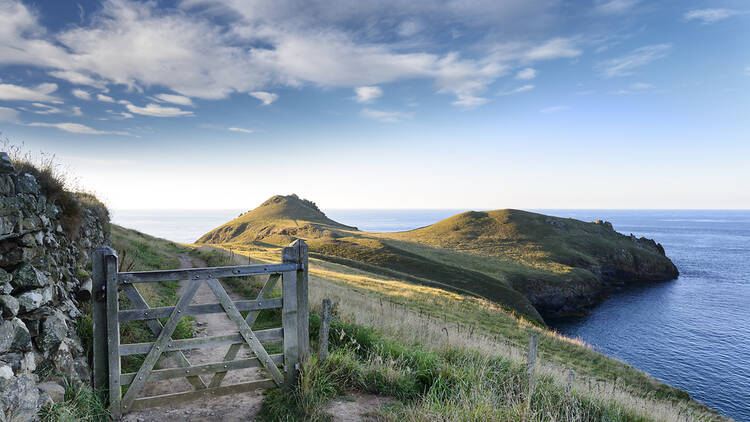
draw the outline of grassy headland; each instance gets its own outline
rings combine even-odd
[[[663,248],[652,240],[623,235],[614,231],[610,223],[603,222],[589,223],[516,210],[463,213],[420,229],[396,233],[367,233],[328,219],[312,202],[291,195],[273,197],[254,209],[202,236],[197,242],[248,251],[260,251],[284,246],[296,238],[306,239],[314,258],[397,279],[472,295],[490,300],[509,310],[542,324],[544,316],[557,316],[583,312],[597,301],[614,284],[624,282],[670,280],[678,277],[677,269],[665,255]]]

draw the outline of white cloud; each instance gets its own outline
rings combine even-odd
[[[0,107],[0,122],[13,123],[18,123],[19,121],[20,112],[16,109],[4,107]]]
[[[57,90],[57,85],[53,83],[44,83],[33,87],[26,87],[10,84],[0,84],[0,100],[13,101],[29,101],[55,103],[61,103],[61,101],[56,97],[49,95]]]
[[[530,80],[535,78],[537,73],[535,69],[531,68],[526,68],[519,71],[516,76],[516,79],[523,80]]]
[[[599,14],[608,15],[622,14],[628,11],[634,7],[640,0],[611,0],[609,1],[599,2],[595,7],[594,11]]]
[[[163,107],[152,102],[145,107],[140,107],[130,104],[126,105],[126,108],[132,113],[156,117],[173,117],[193,115],[193,112],[180,109],[176,107]]]
[[[70,27],[52,35],[40,26],[35,15],[19,0],[0,0],[10,5],[0,14],[0,64],[25,64],[45,68],[51,75],[79,84],[94,86],[120,84],[137,91],[159,85],[187,98],[222,99],[235,92],[250,93],[261,92],[271,86],[298,86],[306,84],[323,87],[345,87],[372,86],[407,79],[426,79],[434,81],[436,91],[456,96],[456,105],[476,105],[485,101],[480,94],[511,66],[535,61],[577,57],[582,53],[575,39],[555,37],[538,43],[526,42],[503,43],[501,38],[520,39],[506,34],[526,34],[527,28],[550,22],[557,8],[557,0],[510,0],[500,3],[489,1],[468,2],[425,0],[408,5],[392,0],[362,4],[355,8],[323,1],[312,1],[302,8],[296,2],[284,0],[263,4],[232,0],[183,0],[177,9],[159,9],[157,2],[138,2],[127,0],[105,0],[87,25]],[[459,52],[439,53],[437,41],[389,43],[394,30],[405,35],[425,34],[424,40],[432,39],[457,22],[469,29],[503,28],[502,35],[489,35],[486,42],[503,48],[473,45],[457,47],[457,50],[485,51],[469,59]],[[231,19],[214,19],[220,15]]]
[[[184,96],[180,95],[168,94],[159,94],[154,97],[160,100],[167,102],[185,106],[194,106],[193,102],[192,102],[191,98]]]
[[[634,73],[636,69],[647,65],[652,62],[666,57],[671,49],[671,44],[656,44],[642,47],[634,50],[630,53],[624,56],[599,63],[596,68],[607,78],[630,75]]]
[[[76,123],[44,123],[37,122],[33,123],[29,123],[28,126],[41,127],[49,127],[72,133],[92,135],[100,135],[109,134],[131,136],[133,135],[129,132],[117,131],[103,131],[92,128],[88,126]]]
[[[378,98],[382,96],[383,92],[382,89],[376,86],[361,86],[354,89],[356,96],[356,101],[360,103],[369,103]]]
[[[452,102],[453,105],[465,107],[476,107],[484,104],[489,101],[487,98],[479,97],[471,95],[458,94],[458,99]]]
[[[58,114],[63,112],[63,110],[57,107],[51,106],[41,103],[35,103],[37,102],[31,104],[37,109],[24,109],[22,110],[32,112],[38,114]]]
[[[408,119],[414,118],[414,113],[410,113],[394,111],[387,111],[375,110],[366,108],[361,111],[360,114],[365,117],[383,122],[392,123],[399,122]]]
[[[505,96],[528,91],[533,90],[536,86],[531,84],[527,84],[525,85],[524,85],[509,91],[500,92],[498,95]]]
[[[278,99],[278,95],[274,93],[265,92],[261,91],[257,91],[255,92],[251,92],[249,95],[261,101],[263,106],[267,106],[271,104]]]
[[[105,102],[111,103],[115,103],[116,101],[115,99],[109,96],[99,93],[96,98],[100,101]]]
[[[574,58],[579,56],[583,53],[576,45],[575,41],[569,38],[554,38],[532,48],[523,54],[523,58],[527,61],[531,61],[548,60],[562,58]]]
[[[541,113],[545,113],[546,114],[559,112],[568,110],[571,108],[568,106],[561,105],[559,106],[553,106],[544,108],[540,110]]]
[[[114,117],[114,119],[119,120],[134,118],[133,117],[132,113],[115,111],[110,109],[109,109],[105,111]]]
[[[90,100],[91,98],[90,94],[86,91],[79,89],[73,89],[71,92],[74,97],[84,100]]]
[[[746,13],[741,11],[721,8],[708,8],[706,9],[697,9],[686,12],[683,16],[686,21],[691,21],[695,20],[699,21],[703,24],[712,24],[736,15],[740,15]]]
[[[72,115],[75,116],[82,116],[83,114],[81,107],[77,106],[73,106],[71,112]]]
[[[228,130],[231,131],[244,133],[249,134],[255,133],[254,132],[253,130],[236,127],[229,127]]]
[[[102,80],[94,78],[81,72],[68,70],[63,70],[61,71],[52,71],[48,74],[59,79],[65,80],[73,84],[80,85],[85,85],[94,87],[102,89],[106,86],[106,82]]]

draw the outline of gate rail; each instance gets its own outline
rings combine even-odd
[[[98,248],[93,255],[93,293],[94,387],[100,391],[108,391],[110,414],[118,420],[123,413],[142,408],[174,403],[204,397],[244,392],[295,382],[300,364],[309,354],[308,262],[308,248],[304,241],[297,240],[289,246],[282,248],[282,263],[136,272],[118,272],[118,259],[115,251],[108,247]],[[238,332],[230,335],[174,340],[170,337],[182,317],[186,316],[225,312],[238,328]],[[185,280],[189,283],[175,306],[151,308],[135,287],[136,283],[153,283]],[[255,300],[232,301],[217,279],[221,278],[268,274],[269,278]],[[185,377],[195,390],[141,398],[137,397],[146,382]],[[145,322],[156,338],[153,342],[129,344],[120,344],[120,323],[141,320]],[[181,351],[185,350],[230,345],[222,361],[193,366]],[[261,379],[225,386],[220,385],[229,370],[262,367],[271,375],[271,379]],[[262,309],[282,308],[282,327],[253,331],[252,326]],[[145,353],[146,357],[138,372],[121,374],[121,356]],[[190,305],[192,298],[204,282],[214,293],[218,303]],[[283,341],[283,354],[268,355],[262,343]],[[169,355],[179,367],[175,368],[153,369],[163,354]],[[136,309],[119,310],[119,289],[125,294]],[[242,345],[249,346],[255,356],[245,359],[235,359]],[[266,298],[280,279],[282,283],[282,298]],[[208,385],[199,375],[214,374]],[[240,311],[250,311],[245,318],[241,317]],[[127,391],[122,395],[122,386],[128,386]],[[160,319],[167,318],[166,324],[161,324]],[[282,364],[283,374],[277,368]]]

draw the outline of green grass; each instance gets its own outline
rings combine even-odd
[[[118,252],[120,271],[144,271],[179,268],[179,254],[189,253],[191,249],[166,240],[157,238],[129,229],[118,226],[112,224],[112,246]],[[137,288],[146,301],[151,307],[174,306],[179,298],[178,294],[180,286],[178,281],[171,281],[158,283],[140,283]],[[121,344],[148,342],[154,341],[155,337],[144,321],[135,321],[121,324]],[[187,316],[180,320],[172,336],[175,339],[191,338],[195,335],[192,326],[193,316]],[[137,371],[146,355],[132,355],[122,357],[122,369],[124,373]],[[121,293],[120,298],[120,309],[126,309],[133,308],[128,299]],[[162,324],[166,322],[166,318],[161,320]]]
[[[207,233],[197,242],[258,251],[285,246],[296,238],[307,239],[312,257],[378,274],[485,298],[539,323],[544,323],[542,316],[557,316],[582,312],[600,298],[608,283],[676,279],[677,270],[659,245],[649,240],[632,238],[615,232],[610,225],[585,222],[516,210],[463,213],[420,229],[396,233],[368,233],[331,221],[313,204],[294,196],[275,196],[258,207]]]
[[[325,406],[330,400],[353,390],[393,397],[396,401],[392,405],[376,410],[378,420],[397,421],[476,421],[499,420],[556,421],[647,421],[654,420],[646,415],[638,414],[615,403],[594,399],[567,389],[549,377],[537,376],[531,390],[526,368],[504,358],[489,358],[485,355],[459,348],[449,348],[437,351],[418,344],[406,344],[386,339],[370,328],[349,324],[334,320],[331,327],[331,352],[327,360],[321,364],[314,354],[302,368],[298,382],[293,388],[274,389],[268,391],[259,417],[260,421],[324,421],[332,419],[325,411]],[[316,314],[311,316],[311,336],[315,338],[320,319]]]
[[[42,422],[74,422],[78,421],[95,422],[109,421],[109,413],[107,409],[105,401],[99,395],[94,393],[88,386],[84,385],[74,386],[70,384],[66,384],[65,389],[64,401],[45,405],[40,411],[38,416]]]
[[[261,289],[268,279],[268,276],[246,276],[242,277],[226,277],[219,280],[226,289],[246,299],[255,299],[258,295]],[[201,259],[210,267],[240,265],[252,263],[248,258],[231,252],[213,248],[193,248],[190,253],[191,255]],[[281,326],[281,309],[266,309],[260,311],[254,324],[251,328],[255,330],[259,330]],[[267,298],[281,297],[280,280],[273,291],[269,292],[264,296]],[[242,316],[246,317],[249,311],[241,311]],[[270,351],[269,349],[269,353],[277,353]]]
[[[332,358],[323,366],[305,366],[304,371],[309,374],[302,389],[290,391],[272,390],[267,397],[268,403],[262,414],[265,420],[325,420],[323,408],[330,399],[351,390],[356,390],[394,397],[398,402],[381,411],[378,417],[385,420],[483,420],[482,414],[501,420],[526,417],[530,420],[546,420],[539,410],[563,402],[552,414],[560,420],[643,420],[631,410],[643,406],[656,415],[677,415],[673,408],[686,408],[704,420],[722,420],[715,413],[690,400],[686,393],[659,382],[623,363],[609,358],[572,341],[517,318],[495,303],[478,298],[401,281],[379,273],[312,259],[310,283],[311,304],[319,303],[322,297],[331,297],[345,321],[375,319],[378,332],[359,324],[336,322]],[[530,329],[540,333],[540,366],[542,373],[530,410],[523,407],[524,394],[505,390],[509,386],[524,380],[517,350],[525,350]],[[270,248],[251,249],[258,254],[252,258],[205,245],[189,252],[212,266],[245,264],[259,258],[263,261],[279,261],[278,250]],[[578,375],[580,391],[568,396],[558,377],[550,375],[550,368],[573,368]],[[456,373],[471,375],[465,385],[453,385],[445,392],[440,379]],[[254,329],[280,326],[278,314],[261,314]],[[256,296],[262,280],[246,279],[240,285],[250,297]],[[154,248],[169,255],[182,250],[179,246],[163,244],[157,238]],[[600,384],[608,392],[616,386],[617,393],[613,398],[597,394]],[[270,345],[270,353],[280,352],[280,345]],[[311,336],[316,339],[316,320],[314,316]],[[341,340],[336,329],[344,329],[345,335]],[[481,374],[503,373],[501,378]],[[571,415],[589,415],[577,419]],[[514,381],[504,382],[505,376]],[[492,395],[481,395],[492,390]]]

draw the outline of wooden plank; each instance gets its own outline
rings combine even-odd
[[[326,360],[328,353],[329,332],[331,317],[331,300],[327,298],[322,300],[321,324],[319,334],[319,360],[322,362]]]
[[[264,300],[266,294],[272,292],[280,278],[280,274],[272,274],[261,289],[256,298],[256,301]],[[232,344],[222,360],[226,361],[230,361],[236,358],[236,356],[240,349],[240,344]],[[215,373],[209,385],[210,388],[218,387],[221,383],[226,375],[227,371]],[[260,312],[255,311],[250,313],[244,318],[251,330]],[[278,298],[280,302],[282,298]]]
[[[105,254],[115,253],[110,247],[103,247],[95,250],[92,257],[92,279],[93,283],[92,292],[92,303],[93,307],[92,311],[93,325],[93,358],[94,386],[95,390],[102,392],[108,390],[108,358],[107,335],[107,305],[105,293],[106,289],[106,280],[104,258]]]
[[[168,317],[175,307],[157,307],[159,308],[141,309],[135,309],[119,311],[118,315],[120,322],[156,319]],[[282,298],[274,298],[265,300],[246,300],[234,302],[239,311],[257,311],[267,309],[282,308]],[[196,315],[216,313],[223,313],[224,311],[220,304],[217,303],[213,304],[207,304],[191,305],[182,313],[185,315]]]
[[[167,343],[167,351],[187,350],[204,348],[217,347],[235,344],[245,344],[244,338],[238,333],[229,335],[172,340]],[[260,343],[268,343],[283,341],[283,332],[282,328],[273,328],[254,332]],[[124,344],[120,345],[120,352],[121,356],[126,356],[136,354],[147,354],[151,349],[153,343],[140,343]]]
[[[129,410],[138,410],[146,408],[158,406],[171,405],[188,401],[192,401],[231,394],[251,392],[260,389],[267,389],[275,386],[273,379],[264,379],[250,382],[225,386],[221,387],[189,392],[177,393],[163,395],[137,399],[135,401]]]
[[[309,333],[309,315],[308,292],[308,257],[309,253],[308,246],[302,239],[297,239],[294,244],[297,250],[298,257],[297,262],[299,266],[296,273],[297,281],[296,285],[297,289],[297,324],[299,355],[300,362],[304,362],[310,354]]]
[[[164,325],[164,327],[147,355],[134,380],[125,394],[122,400],[122,408],[126,409],[130,407],[135,399],[142,389],[146,379],[169,342],[169,340],[177,325],[182,317],[182,313],[192,299],[203,280],[198,279],[191,281],[185,292],[180,298],[172,314]],[[117,378],[119,383],[119,372]]]
[[[158,282],[184,280],[206,280],[214,278],[219,278],[243,276],[259,274],[263,274],[280,273],[286,271],[296,270],[296,266],[281,263],[283,264],[258,264],[238,266],[215,267],[151,271],[139,272],[123,272],[118,274],[118,283]]]
[[[211,363],[180,368],[172,368],[153,370],[148,376],[146,381],[149,382],[159,381],[177,378],[182,378],[189,374],[196,376],[204,374],[214,374],[220,372],[225,372],[233,370],[261,367],[261,362],[255,357],[245,359]],[[120,381],[121,385],[131,384],[137,373],[127,373],[120,376]],[[274,363],[279,364],[283,364],[283,354],[269,355]]]
[[[134,285],[130,284],[124,284],[122,287],[123,291],[135,307],[145,309],[149,309],[149,305],[138,291]],[[175,352],[170,352],[169,357],[173,359],[178,366],[185,367],[191,366],[190,362],[180,350]],[[147,320],[146,323],[149,328],[156,337],[161,333],[163,326],[159,320]],[[203,380],[198,376],[189,376],[187,379],[195,389],[203,389],[207,387]]]
[[[282,322],[284,342],[283,344],[284,360],[284,368],[286,372],[286,381],[287,385],[294,385],[296,382],[299,359],[299,339],[297,329],[297,307],[298,303],[297,298],[297,276],[296,271],[282,272],[282,297],[283,301],[282,316]],[[296,265],[298,257],[297,249],[293,246],[282,248],[282,262]]]
[[[108,359],[108,384],[110,413],[115,420],[120,419],[121,413],[121,392],[119,380],[120,372],[119,337],[119,324],[117,319],[118,307],[118,289],[116,276],[118,267],[118,259],[115,250],[106,251],[103,257],[104,261],[104,271],[106,282],[107,337]]]
[[[266,370],[270,373],[275,382],[280,386],[283,382],[283,377],[277,367],[270,358],[263,346],[254,334],[229,297],[217,279],[209,279],[206,282],[220,303],[221,303],[230,319],[236,324],[242,336],[263,365]]]

